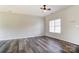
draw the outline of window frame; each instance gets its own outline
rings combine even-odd
[[[55,33],[60,34],[61,32],[61,18],[56,18],[58,19],[50,20],[49,23],[49,32],[51,33]],[[60,29],[60,31],[58,32],[56,32],[56,26],[57,28],[56,20],[59,20],[60,22],[58,26]],[[50,29],[52,29],[52,25],[50,25],[50,22],[54,21],[52,22],[54,22],[53,31]]]

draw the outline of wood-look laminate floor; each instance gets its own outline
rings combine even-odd
[[[47,37],[35,37],[35,38],[21,39],[10,40],[6,40],[0,41],[0,53],[58,53],[67,52],[63,50],[65,49],[63,48],[61,42],[57,40]]]

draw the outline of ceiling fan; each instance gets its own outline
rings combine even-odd
[[[47,8],[47,5],[43,5],[43,7],[39,8],[44,11],[44,12],[52,10],[50,9],[52,8]]]

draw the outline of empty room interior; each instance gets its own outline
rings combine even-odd
[[[0,53],[78,53],[79,51],[79,5],[0,5]]]

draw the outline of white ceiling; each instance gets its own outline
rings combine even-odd
[[[56,13],[55,12],[67,7],[69,6],[67,5],[48,5],[48,8],[52,8],[50,9],[52,10],[45,13],[39,8],[43,6],[41,5],[0,5],[0,12],[7,12],[16,13],[29,15],[40,16],[44,16],[48,15],[52,13]]]

